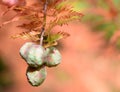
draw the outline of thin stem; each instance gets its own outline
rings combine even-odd
[[[46,24],[46,19],[47,13],[46,15],[47,11],[47,7],[48,1],[46,0],[43,7],[43,12],[44,16],[43,17],[43,26],[41,31],[40,44],[41,46],[43,43],[43,38],[45,30]]]

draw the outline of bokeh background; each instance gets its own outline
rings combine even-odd
[[[75,21],[70,23],[66,26],[53,28],[56,30],[62,30],[67,32],[71,35],[69,37],[60,41],[60,45],[58,47],[62,55],[62,61],[60,65],[56,67],[52,68],[47,68],[48,75],[46,79],[42,85],[38,87],[33,87],[27,82],[26,73],[27,65],[24,60],[20,57],[19,52],[20,47],[27,41],[20,39],[11,39],[10,37],[15,34],[20,32],[22,30],[16,27],[19,22],[10,23],[4,26],[0,30],[0,92],[120,92],[120,0],[70,0],[74,10],[79,11],[85,15],[80,21]],[[4,16],[0,17],[0,24],[5,21],[9,20],[14,14],[14,11],[10,11]],[[0,5],[0,14],[7,9],[4,5]],[[27,0],[30,2],[33,0]]]

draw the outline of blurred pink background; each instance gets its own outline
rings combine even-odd
[[[27,82],[26,73],[27,65],[25,61],[20,57],[19,52],[20,47],[26,42],[27,41],[25,41],[21,39],[11,39],[10,36],[20,32],[20,28],[14,27],[18,24],[18,22],[12,23],[6,25],[0,29],[0,55],[4,61],[5,64],[8,68],[7,72],[3,73],[4,72],[0,73],[0,76],[5,76],[7,81],[11,81],[13,82],[9,85],[3,86],[0,85],[0,92],[120,92],[120,65],[119,54],[112,45],[105,48],[103,48],[105,44],[105,42],[103,38],[103,33],[92,32],[88,25],[81,22],[73,22],[66,26],[61,27],[57,27],[53,30],[62,30],[67,32],[71,35],[67,38],[62,40],[61,43],[61,47],[59,47],[60,51],[62,55],[62,60],[61,64],[56,67],[52,68],[47,68],[47,77],[43,84],[41,86],[37,87],[33,87]],[[8,19],[13,15],[12,11],[6,15],[1,18],[0,19],[0,23]],[[5,8],[6,7],[2,6],[1,5],[0,12],[2,12]],[[104,16],[109,16],[107,15],[103,12]]]

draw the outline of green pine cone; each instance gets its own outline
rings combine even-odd
[[[24,44],[20,49],[20,56],[24,59],[28,58],[27,57],[27,54],[29,50],[34,43],[30,42],[28,42]]]
[[[29,65],[33,67],[38,67],[43,65],[44,63],[44,56],[45,58],[44,52],[45,52],[44,48],[40,45],[31,45],[33,46],[29,49],[27,58],[26,59],[26,60],[28,64]]]
[[[20,54],[22,57],[27,63],[30,67],[36,67],[36,68],[41,66],[44,65],[48,66],[49,67],[58,66],[56,65],[60,64],[61,60],[61,55],[59,51],[59,49],[58,51],[55,47],[51,47],[44,49],[41,45],[37,45],[31,42],[28,42],[26,43],[22,46],[20,50]]]
[[[20,50],[20,54],[25,61],[26,61],[29,66],[34,67],[38,67],[43,65],[44,64],[43,60],[45,57],[44,52],[45,52],[44,48],[40,45],[37,45],[33,43],[28,42],[26,43],[22,46]]]
[[[27,78],[29,82],[32,86],[37,86],[41,85],[44,81],[46,77],[47,73],[45,69],[45,66],[42,66],[38,68],[28,67],[26,74]]]
[[[59,63],[60,65],[61,59],[61,55],[59,51],[54,47],[50,47],[45,49],[45,53],[47,54],[45,61],[45,65],[49,67],[53,67],[58,65]]]

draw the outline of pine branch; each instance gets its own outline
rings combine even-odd
[[[27,39],[34,41],[35,42],[39,40],[39,34],[41,34],[37,31],[33,30],[31,31],[23,32],[13,36],[11,36],[11,38],[16,39],[16,38],[20,38],[25,40],[29,40]]]
[[[79,20],[80,20],[83,15],[83,14],[80,13],[72,10],[70,9],[63,8],[62,10],[58,11],[59,13],[60,14],[56,15],[56,17],[50,21],[48,25],[49,25],[47,29],[47,31],[51,31],[53,27],[57,26],[58,25],[62,26],[63,25],[67,24],[72,21]]]
[[[44,45],[46,47],[52,46],[57,44],[59,40],[69,36],[69,34],[61,31],[57,33],[53,34],[52,35],[52,30],[55,26],[59,25],[60,26],[65,25],[72,21],[76,20],[80,20],[83,15],[79,12],[73,11],[71,5],[69,5],[69,3],[64,0],[39,0],[42,2],[35,4],[34,4],[30,6],[17,6],[12,9],[17,13],[11,20],[10,20],[3,23],[2,26],[12,22],[21,20],[26,21],[27,19],[27,23],[23,23],[23,24],[16,26],[18,27],[26,29],[27,31],[20,33],[11,37],[14,38],[18,38],[27,39],[31,40],[35,42],[39,42],[41,44],[39,45]],[[62,3],[64,2],[65,2],[66,3]]]

